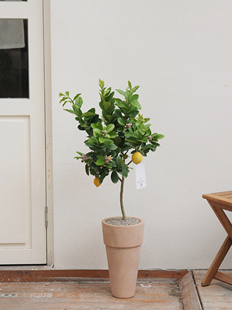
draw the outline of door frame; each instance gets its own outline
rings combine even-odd
[[[46,170],[45,174],[46,180],[46,196],[47,216],[47,236],[46,240],[47,244],[47,266],[53,266],[54,262],[54,230],[53,193],[53,163],[52,140],[52,105],[51,64],[51,28],[50,21],[51,23],[50,12],[50,0],[42,0],[43,6],[43,26],[44,48],[44,94],[45,128],[45,151],[46,155],[45,162]]]

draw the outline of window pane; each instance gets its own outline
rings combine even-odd
[[[0,98],[29,98],[29,91],[28,48],[28,25],[27,20],[17,19],[0,19]]]

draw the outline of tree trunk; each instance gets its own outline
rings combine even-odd
[[[123,198],[124,182],[124,178],[123,176],[121,181],[120,196],[120,203],[121,209],[123,220],[126,220],[126,218],[123,202]]]

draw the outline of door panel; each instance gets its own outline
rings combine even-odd
[[[0,117],[0,145],[4,145],[4,151],[0,153],[0,168],[1,174],[0,187],[2,192],[1,199],[1,203],[0,230],[0,243],[26,243],[26,223],[27,213],[30,213],[30,169],[27,163],[30,162],[30,144],[29,140],[30,136],[29,131],[29,116],[11,117]]]
[[[25,264],[46,264],[46,238],[45,215],[46,196],[45,185],[45,145],[44,110],[44,72],[43,49],[43,27],[42,0],[29,0],[27,1],[0,1],[0,24],[5,25],[4,31],[9,31],[10,35],[4,38],[8,45],[2,45],[0,39],[0,61],[7,59],[9,63],[4,75],[0,77],[9,86],[7,91],[5,86],[0,93],[0,223],[0,265]],[[16,30],[18,24],[18,35]],[[6,63],[1,64],[6,67]]]

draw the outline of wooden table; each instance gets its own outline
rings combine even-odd
[[[219,272],[218,270],[221,264],[229,250],[232,244],[232,225],[225,213],[224,210],[232,211],[232,191],[226,191],[228,192],[223,192],[208,194],[204,194],[202,197],[206,199],[219,220],[227,233],[227,236],[225,240],[215,258],[205,276],[202,282],[202,286],[206,286],[210,284],[213,278],[224,282],[232,285],[232,276],[227,275],[223,272]]]

